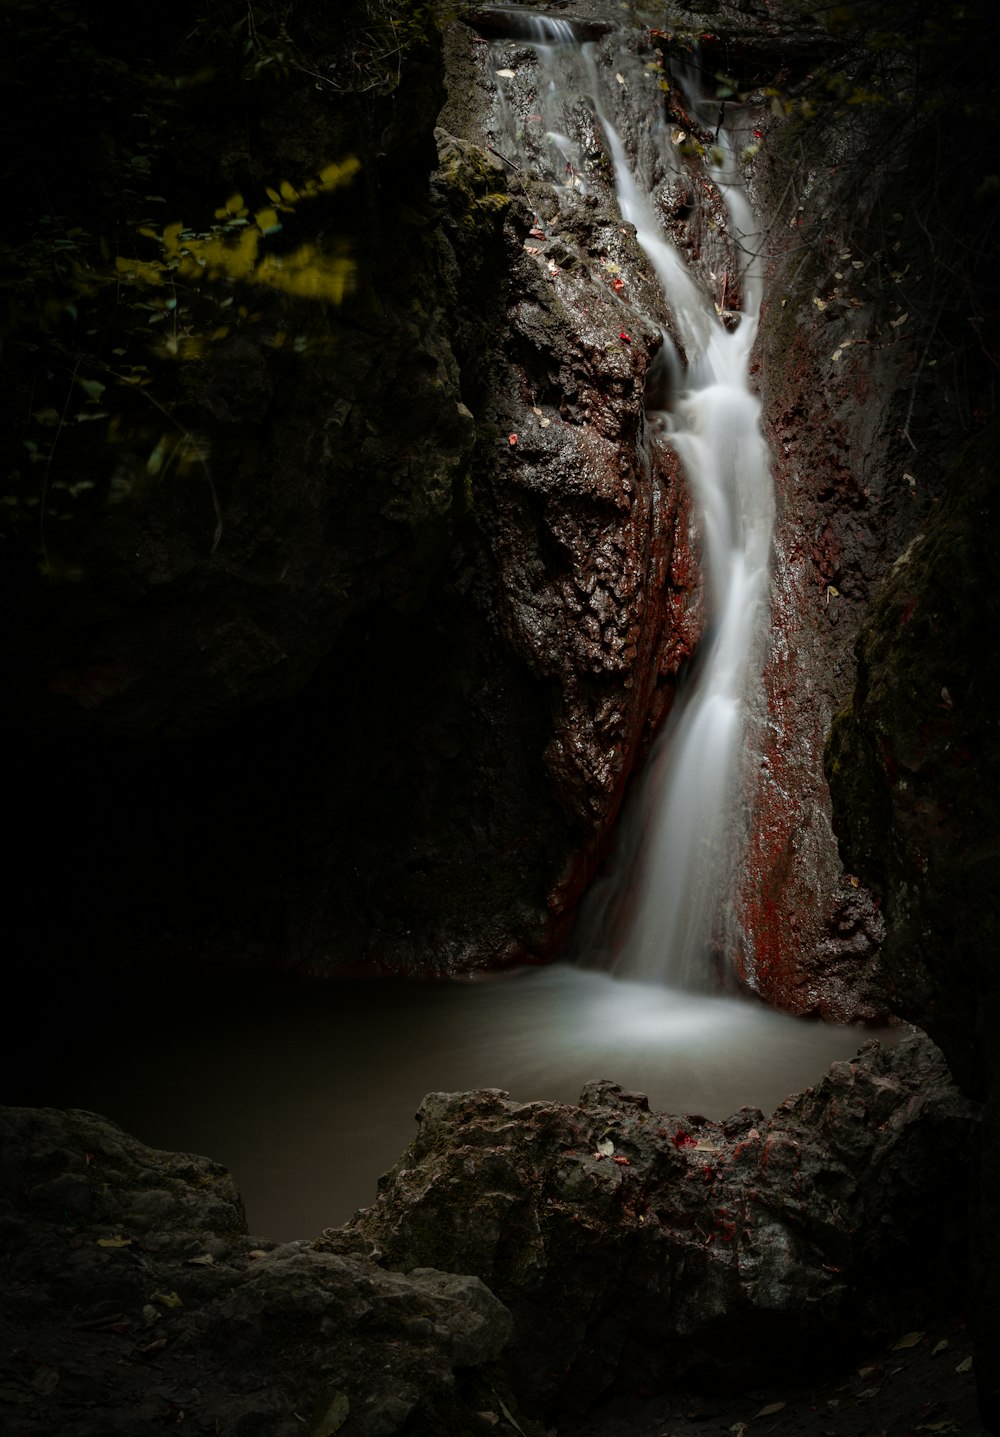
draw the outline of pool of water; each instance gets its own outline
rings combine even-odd
[[[378,1176],[393,1164],[415,1132],[414,1114],[425,1093],[487,1087],[506,1088],[514,1099],[575,1102],[585,1082],[605,1077],[646,1094],[657,1111],[725,1117],[747,1103],[769,1111],[786,1097],[817,1081],[834,1059],[850,1057],[871,1031],[791,1018],[747,1000],[691,994],[564,965],[485,979],[428,984],[352,983],[316,986],[240,974],[222,986],[198,986],[153,1003],[147,996],[124,1018],[80,1024],[75,1046],[49,1065],[16,1100],[99,1111],[151,1146],[208,1154],[231,1169],[244,1196],[252,1233],[281,1240],[314,1235],[373,1201]]]

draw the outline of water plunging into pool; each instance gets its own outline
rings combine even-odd
[[[699,511],[707,628],[696,668],[657,745],[616,864],[585,913],[581,949],[602,952],[606,971],[570,964],[487,980],[433,985],[349,984],[315,990],[242,976],[221,991],[191,993],[160,1009],[140,1037],[97,1032],[33,1100],[101,1110],[152,1145],[206,1152],[231,1167],[244,1194],[253,1231],[273,1237],[309,1236],[373,1200],[376,1176],[394,1161],[413,1133],[412,1115],[425,1092],[487,1086],[507,1088],[515,1099],[576,1101],[583,1083],[602,1076],[647,1093],[655,1109],[722,1117],[746,1102],[768,1108],[819,1078],[831,1060],[854,1054],[858,1031],[797,1021],[736,997],[710,996],[709,950],[728,899],[733,859],[728,844],[748,689],[754,679],[765,602],[772,502],[767,460],[747,374],[760,290],[751,259],[742,276],[740,313],[722,314],[661,231],[648,190],[676,167],[676,135],[656,119],[658,91],[633,40],[579,43],[573,22],[510,10],[519,23],[490,53],[498,90],[495,148],[523,173],[549,180],[558,204],[574,204],[587,183],[579,123],[596,124],[610,157],[622,218],[634,225],[674,317],[664,344],[670,407],[647,416],[653,440],[676,447]],[[752,258],[754,225],[725,132],[721,132],[712,173],[727,202],[729,232]],[[526,151],[516,105],[505,86],[535,84],[530,104],[541,143]],[[255,988],[234,1001],[234,988]]]

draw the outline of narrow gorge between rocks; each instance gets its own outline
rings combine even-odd
[[[694,121],[691,137],[656,112],[660,72],[630,34],[608,26],[605,39],[581,39],[571,21],[501,6],[487,12],[487,28],[509,31],[488,45],[497,103],[482,144],[515,175],[532,173],[548,218],[532,209],[533,235],[560,229],[562,212],[600,204],[624,236],[633,230],[657,285],[652,315],[637,306],[610,260],[602,277],[617,300],[618,350],[655,334],[638,450],[655,507],[668,501],[657,492],[657,450],[672,451],[692,500],[692,548],[700,557],[699,640],[632,800],[608,868],[586,900],[572,940],[583,967],[559,965],[431,992],[405,985],[400,993],[345,984],[331,1001],[272,982],[261,1001],[212,1003],[208,1025],[189,1012],[151,1015],[140,1038],[105,1033],[45,1096],[50,1104],[105,1112],[152,1146],[209,1152],[227,1163],[241,1186],[252,1231],[288,1241],[345,1221],[374,1197],[376,1182],[412,1136],[412,1115],[426,1091],[500,1087],[518,1099],[573,1102],[588,1079],[607,1078],[646,1093],[657,1110],[724,1118],[745,1104],[768,1109],[819,1079],[834,1058],[852,1057],[863,1034],[844,1025],[803,1024],[734,993],[722,944],[739,851],[734,794],[749,726],[750,693],[759,689],[773,499],[757,401],[747,383],[760,299],[761,237],[744,195],[737,152],[752,140],[753,126],[731,102],[725,131],[718,99],[703,97],[700,57],[670,80]],[[684,184],[693,165],[713,210],[724,270],[690,271],[658,219],[652,195]],[[527,244],[545,283],[558,283],[558,271],[541,244]],[[184,1028],[184,1074],[158,1060]],[[703,172],[696,134],[714,139]],[[583,971],[599,961],[614,977]],[[213,1014],[228,1007],[224,1032]],[[586,315],[586,300],[566,297]]]
[[[0,1404],[12,1437],[142,1437],[175,1423],[219,1437],[689,1436],[705,1430],[907,1437],[915,1431],[999,1432],[1000,1100],[996,1059],[1000,755],[995,719],[995,351],[998,106],[968,35],[998,28],[979,1],[944,27],[926,0],[832,11],[762,0],[687,8],[619,0],[484,5],[395,0],[175,7],[156,49],[120,21],[25,3],[2,18],[8,76],[9,185],[25,202],[1,253],[7,309],[0,360],[14,418],[3,450],[9,820],[8,987],[19,995],[4,1056]],[[953,251],[946,173],[968,232]]]

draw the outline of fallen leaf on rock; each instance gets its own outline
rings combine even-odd
[[[142,1307],[142,1314],[144,1325],[148,1327],[156,1324],[159,1320],[160,1315],[156,1308],[149,1303]]]
[[[614,1144],[612,1140],[608,1138],[604,1138],[599,1141],[596,1146],[596,1151],[603,1156],[611,1156],[614,1152]]]
[[[786,1405],[783,1401],[777,1402],[765,1405],[756,1415],[755,1420],[762,1417],[772,1415],[784,1409]]]
[[[97,1245],[103,1248],[114,1249],[127,1247],[132,1245],[133,1239],[119,1235],[106,1238],[97,1239]]]
[[[249,1259],[257,1261],[264,1258],[268,1255],[266,1250],[257,1248],[249,1251],[247,1255]]]
[[[310,1437],[331,1437],[342,1428],[350,1414],[350,1402],[346,1393],[337,1390],[330,1399],[322,1398],[316,1405],[310,1427]]]
[[[543,429],[550,426],[551,422],[547,417],[544,417],[539,420],[539,424]]]
[[[925,1336],[924,1332],[915,1331],[906,1334],[897,1341],[891,1350],[895,1351],[909,1349],[917,1346]]]
[[[542,252],[539,246],[532,245],[525,243],[524,248],[525,252],[530,255],[536,255]]]
[[[164,1307],[168,1309],[175,1309],[183,1306],[182,1300],[176,1292],[171,1291],[169,1292],[154,1292],[151,1296],[151,1301],[160,1303]]]
[[[628,334],[623,331],[619,335],[619,339],[623,342],[629,344],[632,342],[631,338]]]
[[[881,1389],[877,1386],[862,1390],[856,1394],[858,1400],[869,1400],[878,1395]]]
[[[495,72],[497,76],[507,78],[514,78],[516,73],[513,69],[505,68],[503,69],[499,69]]]
[[[824,311],[827,307],[826,301],[818,297],[814,297],[813,302],[820,311]]]
[[[615,292],[621,292],[624,288],[624,281],[620,278],[615,278],[612,283],[612,286]]]
[[[941,1339],[933,1348],[931,1352],[932,1357],[937,1355],[949,1348],[950,1344],[948,1339]]]
[[[903,325],[908,318],[908,313],[905,313],[896,319],[889,322],[890,327],[895,329]]]
[[[617,1164],[623,1166],[630,1166],[630,1161],[627,1157],[619,1156],[614,1156],[613,1161]]]
[[[511,1427],[518,1432],[524,1437],[524,1430],[516,1420],[498,1393],[493,1391],[492,1395],[496,1398],[497,1402],[504,1417]]]
[[[515,434],[510,434],[508,441],[510,446],[515,447],[518,442],[518,436]]]
[[[528,232],[530,237],[544,240],[548,237],[541,228],[535,227]]]
[[[625,86],[626,82],[625,78],[620,72],[616,72],[615,79],[620,85]]]
[[[215,1260],[213,1255],[209,1253],[205,1253],[188,1259],[189,1265],[209,1266],[214,1264]]]
[[[968,1356],[954,1368],[956,1373],[962,1373],[971,1372],[973,1365],[973,1360],[971,1356]]]

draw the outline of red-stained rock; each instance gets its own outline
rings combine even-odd
[[[578,1106],[512,1103],[500,1090],[427,1096],[418,1114],[419,1133],[381,1183],[378,1200],[318,1246],[371,1258],[388,1267],[426,1265],[478,1275],[511,1310],[515,1330],[505,1358],[515,1389],[530,1411],[583,1410],[609,1389],[626,1393],[699,1375],[717,1384],[829,1355],[838,1345],[915,1324],[920,1301],[937,1302],[951,1287],[965,1232],[963,1208],[978,1112],[954,1087],[941,1056],[923,1035],[906,1038],[895,1050],[868,1044],[854,1061],[834,1064],[824,1081],[766,1116],[749,1107],[722,1123],[650,1112],[646,1098],[604,1081],[586,1085]]]

